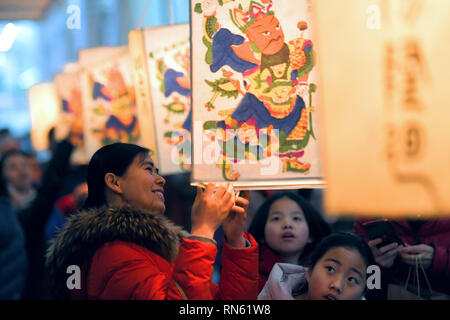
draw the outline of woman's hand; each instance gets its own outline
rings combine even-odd
[[[251,196],[250,191],[241,191],[239,196],[235,200],[235,204],[232,208],[230,213],[224,221],[222,225],[226,238],[226,240],[232,247],[237,248],[246,248],[246,241],[243,234],[245,230],[245,225],[247,216],[247,212]]]
[[[420,259],[419,261],[425,270],[431,267],[434,255],[434,248],[431,246],[423,244],[418,244],[420,245],[407,246],[400,249],[399,254],[403,262],[409,265],[416,265],[416,259]]]
[[[234,204],[232,193],[226,190],[230,187],[228,185],[216,188],[215,184],[208,184],[204,191],[201,187],[197,187],[197,194],[192,208],[191,217],[192,227],[191,234],[194,235],[205,237],[212,239],[216,230],[223,222],[227,217]]]
[[[386,268],[390,268],[393,264],[398,254],[399,249],[399,245],[395,242],[389,244],[380,248],[377,248],[377,245],[384,241],[380,238],[378,238],[368,242],[368,244],[371,249],[376,262],[379,265]]]

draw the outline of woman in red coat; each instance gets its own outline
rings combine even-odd
[[[199,188],[191,213],[192,229],[190,235],[163,216],[165,210],[164,188],[165,180],[159,175],[149,155],[149,150],[132,144],[117,143],[100,148],[91,159],[88,170],[88,197],[85,210],[72,216],[49,250],[47,264],[55,292],[59,297],[79,299],[257,299],[258,251],[257,244],[250,234],[243,231],[248,201],[245,197],[236,197],[224,187],[216,187],[211,183],[203,190]],[[219,286],[211,281],[213,266],[217,250],[213,235],[221,224],[225,234],[223,251],[221,280]],[[81,270],[81,280],[72,282],[70,270],[75,270],[77,265]]]

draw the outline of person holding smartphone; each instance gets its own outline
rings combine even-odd
[[[354,232],[365,239],[372,251],[375,261],[382,269],[382,288],[370,296],[377,299],[387,299],[387,283],[396,283],[405,284],[410,266],[415,267],[417,261],[420,257],[420,263],[426,273],[432,289],[441,292],[450,293],[450,219],[429,220],[417,219],[388,220],[384,219],[375,219],[371,220],[356,220],[354,224]],[[421,282],[427,290],[426,280],[422,278]]]

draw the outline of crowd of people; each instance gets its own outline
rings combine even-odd
[[[364,227],[367,220],[346,221],[345,228],[327,218],[318,205],[314,204],[312,193],[304,190],[274,191],[234,191],[232,184],[210,184],[196,189],[189,187],[187,175],[162,177],[153,163],[150,150],[133,144],[115,143],[100,148],[92,157],[88,165],[75,169],[69,161],[74,147],[70,137],[52,145],[51,159],[46,163],[38,163],[35,156],[22,150],[19,143],[3,130],[0,137],[0,299],[152,299],[311,300],[326,299],[330,300],[393,299],[415,296],[428,299],[450,297],[450,219],[429,220],[417,219],[389,221],[399,240],[381,244],[382,238],[372,238]],[[379,267],[381,285],[368,289],[369,267]],[[68,286],[68,268],[74,266],[80,269],[80,278],[74,286]]]

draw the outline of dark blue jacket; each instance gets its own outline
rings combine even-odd
[[[63,140],[58,144],[50,161],[43,175],[42,182],[37,191],[37,195],[35,199],[28,208],[18,212],[18,217],[23,229],[25,236],[27,254],[29,262],[29,271],[23,299],[29,300],[42,299],[51,299],[52,297],[47,284],[48,281],[45,269],[45,254],[47,246],[45,233],[46,229],[46,225],[53,210],[59,195],[59,192],[63,185],[66,173],[70,164],[69,160],[74,147],[70,142]]]
[[[21,299],[26,284],[28,264],[25,246],[25,237],[17,216],[10,201],[7,197],[2,196],[0,199],[0,300],[16,300]]]

